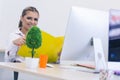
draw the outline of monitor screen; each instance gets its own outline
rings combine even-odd
[[[109,19],[109,55],[108,60],[110,61],[112,61],[115,62],[113,61],[118,62],[116,61],[120,62],[120,10],[111,9],[109,13],[110,14]]]
[[[65,36],[63,47],[60,59],[60,61],[65,60],[94,60],[94,49],[91,43],[92,42],[92,38],[95,37],[100,38],[102,40],[104,52],[107,53],[108,47],[108,25],[109,27],[108,21],[109,23],[108,18],[108,12],[106,11],[99,10],[86,8],[78,7],[72,7],[70,13],[69,17],[66,31]]]

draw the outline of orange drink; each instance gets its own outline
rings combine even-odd
[[[48,59],[48,55],[42,54],[40,56],[39,67],[42,68],[46,68],[47,63]]]

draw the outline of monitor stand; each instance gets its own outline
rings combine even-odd
[[[101,39],[93,37],[93,44],[95,57],[95,67],[96,71],[105,70],[107,70],[107,65],[105,59],[103,48]]]

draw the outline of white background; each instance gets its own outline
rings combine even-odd
[[[65,33],[66,28],[69,15],[69,13],[71,6],[78,6],[82,7],[93,8],[101,10],[106,10],[104,11],[111,9],[109,8],[116,9],[120,9],[120,1],[118,0],[0,0],[0,32],[0,49],[6,49],[4,48],[8,45],[6,44],[8,37],[9,33],[10,33],[15,30],[18,26],[18,23],[23,9],[28,6],[32,6],[36,7],[39,11],[40,13],[40,17],[38,26],[43,30],[49,33],[54,36],[63,36]]]

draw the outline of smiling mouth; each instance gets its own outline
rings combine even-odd
[[[28,24],[29,27],[32,27],[34,25]]]

